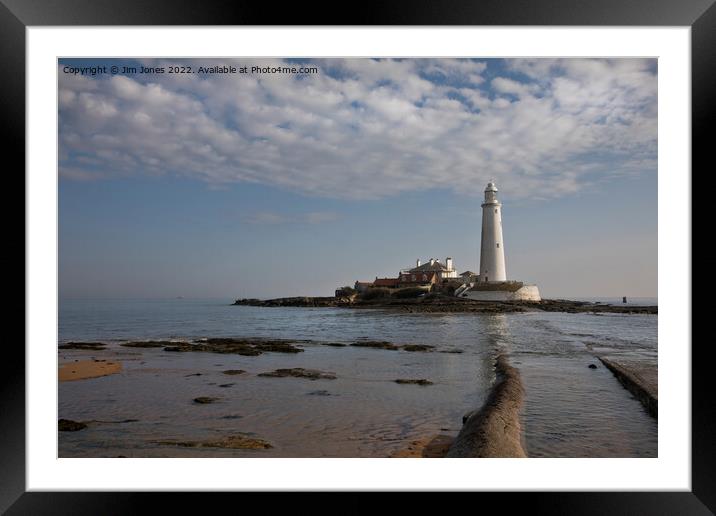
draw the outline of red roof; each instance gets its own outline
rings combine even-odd
[[[373,286],[378,287],[397,287],[399,284],[399,278],[376,278],[374,282],[373,281]]]

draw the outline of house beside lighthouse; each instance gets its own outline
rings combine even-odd
[[[467,281],[455,291],[456,295],[477,300],[494,301],[537,301],[541,300],[537,285],[527,285],[520,281],[508,280],[505,257],[505,248],[503,236],[502,217],[502,206],[497,197],[498,190],[494,181],[490,181],[484,191],[485,196],[482,206],[482,217],[480,251],[480,264],[479,273],[475,276],[466,276]]]

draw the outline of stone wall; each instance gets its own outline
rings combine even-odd
[[[466,297],[470,299],[485,301],[540,301],[541,297],[537,285],[525,285],[513,292],[494,290],[468,290],[459,297]]]

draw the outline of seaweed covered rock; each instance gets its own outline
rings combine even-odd
[[[99,342],[68,342],[64,344],[57,347],[60,349],[67,350],[69,349],[80,350],[102,350],[106,348],[106,344]]]
[[[258,374],[258,376],[265,377],[290,377],[305,378],[310,380],[327,379],[336,379],[336,375],[332,373],[315,370],[300,368],[287,368],[285,369],[278,369],[274,371]]]
[[[359,347],[364,347],[377,349],[394,350],[398,350],[399,346],[386,341],[358,341],[350,344],[350,346]]]
[[[424,386],[431,385],[434,383],[426,379],[397,379],[396,378],[395,383],[402,384],[412,384]]]
[[[214,448],[237,449],[252,449],[256,450],[265,449],[269,449],[273,447],[269,442],[261,439],[245,435],[238,434],[218,439],[199,441],[163,440],[153,441],[155,444],[196,448]]]
[[[202,396],[200,397],[194,398],[193,401],[198,404],[209,404],[213,403],[219,399],[220,398],[206,396]]]
[[[58,431],[78,431],[87,428],[87,424],[83,422],[80,422],[67,419],[58,419]]]
[[[406,351],[413,352],[428,352],[433,350],[434,346],[427,345],[413,344],[409,344],[411,345],[406,345],[402,346],[402,349]]]
[[[158,341],[151,340],[147,341],[130,341],[120,344],[120,346],[134,348],[156,348],[168,346],[172,346],[177,344],[177,342],[171,341]]]
[[[210,338],[198,340],[192,343],[180,342],[175,342],[171,345],[164,348],[165,351],[178,352],[205,352],[225,354],[235,354],[247,356],[258,356],[265,352],[290,353],[299,353],[304,351],[303,349],[295,346],[292,341],[275,339],[271,340],[252,339],[244,338]]]

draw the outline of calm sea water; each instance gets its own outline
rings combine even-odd
[[[527,394],[522,416],[529,456],[592,457],[654,457],[657,453],[657,423],[591,354],[587,344],[605,354],[657,362],[657,315],[531,313],[521,314],[409,314],[386,311],[315,308],[269,308],[230,306],[230,300],[173,299],[169,300],[61,300],[59,318],[59,340],[107,341],[107,351],[60,351],[60,362],[93,357],[123,360],[123,371],[117,375],[59,384],[59,417],[94,422],[82,432],[60,432],[59,456],[208,456],[355,457],[388,456],[411,440],[441,433],[454,435],[460,430],[462,414],[481,406],[494,381],[494,357],[504,351],[521,371]],[[134,339],[187,339],[218,336],[284,338],[310,341],[299,354],[266,353],[257,357],[203,353],[172,353],[157,349],[132,349],[119,346],[120,341]],[[154,441],[211,439],[239,432],[269,440],[275,447],[263,451],[167,447]],[[351,342],[362,339],[433,345],[436,352],[428,353],[325,346],[321,342]],[[258,377],[258,373],[286,367],[302,367],[336,373],[337,380]],[[424,386],[395,384],[397,378],[429,379],[435,384]],[[200,406],[191,401],[198,396],[218,396],[218,403]],[[248,374],[226,377],[224,369],[245,369]],[[599,365],[595,371],[587,367],[591,362]]]

